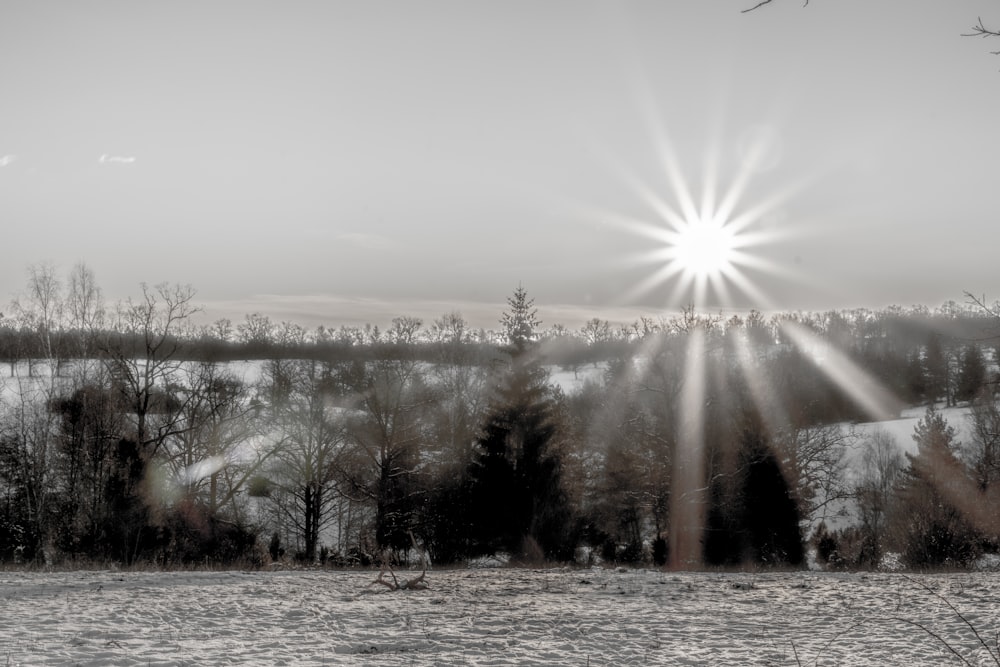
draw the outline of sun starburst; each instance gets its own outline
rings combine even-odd
[[[648,143],[654,150],[661,175],[639,177],[630,165],[611,159],[615,172],[651,214],[638,217],[613,211],[599,212],[604,222],[650,242],[644,250],[621,260],[631,273],[638,267],[651,267],[623,294],[623,302],[649,302],[650,294],[663,295],[661,304],[669,308],[691,305],[701,308],[749,307],[762,310],[774,308],[766,293],[764,277],[782,277],[802,281],[796,270],[767,258],[766,247],[787,240],[792,234],[772,223],[788,200],[806,183],[805,177],[770,192],[749,187],[755,176],[774,168],[779,153],[777,132],[743,130],[743,140],[731,142],[719,131],[701,152],[704,165],[697,180],[689,178],[654,105],[647,101],[643,106],[649,133]],[[725,146],[737,146],[726,153]]]
[[[738,238],[732,231],[715,219],[704,220],[695,218],[674,234],[673,242],[669,249],[675,262],[687,273],[698,279],[706,279],[715,280],[718,275],[730,271]]]
[[[742,202],[744,179],[739,174],[720,201],[707,200],[700,210],[691,205],[692,195],[686,180],[677,172],[672,172],[672,198],[681,202],[674,206],[663,196],[645,187],[641,188],[643,198],[657,214],[653,220],[632,220],[627,227],[654,242],[651,247],[633,260],[652,267],[652,271],[634,286],[626,298],[634,300],[665,288],[671,289],[667,302],[668,307],[691,303],[700,307],[730,307],[741,301],[762,309],[771,308],[770,300],[755,278],[755,274],[788,274],[788,270],[754,252],[759,247],[782,240],[782,233],[774,229],[767,229],[760,223],[780,205],[787,195],[770,197],[750,206]]]

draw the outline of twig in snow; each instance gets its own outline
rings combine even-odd
[[[894,619],[914,626],[919,628],[942,644],[966,665],[969,667],[975,667],[963,656],[945,639],[921,623],[897,616]]]
[[[922,582],[917,581],[907,575],[903,574],[904,578],[919,586],[946,604],[965,625],[969,627],[979,642],[986,650],[994,662],[1000,667],[1000,654],[994,652],[979,633],[976,628],[947,598],[933,590],[929,586]]]

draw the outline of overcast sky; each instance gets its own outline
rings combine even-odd
[[[85,260],[111,300],[137,293],[140,281],[191,283],[210,318],[258,311],[302,323],[386,322],[396,314],[431,318],[455,309],[491,327],[505,298],[520,282],[536,300],[546,324],[666,312],[696,300],[699,308],[821,309],[962,302],[964,291],[999,298],[1000,70],[1000,40],[961,38],[978,20],[1000,29],[1000,5],[995,0],[930,2],[906,0],[778,0],[752,13],[741,13],[753,0],[595,2],[586,0],[334,2],[5,0],[0,11],[0,214],[3,226],[0,289],[4,302],[24,285],[27,265],[47,260],[63,270]],[[705,290],[682,289],[683,272],[664,275],[663,240],[647,233],[685,212],[685,200],[733,219],[741,259]]]

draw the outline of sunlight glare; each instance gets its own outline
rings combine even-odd
[[[698,278],[714,278],[718,273],[726,274],[730,272],[737,240],[731,230],[714,219],[706,220],[696,219],[687,223],[678,233],[671,252],[683,270]]]

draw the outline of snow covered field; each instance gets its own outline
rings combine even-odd
[[[890,665],[993,664],[1000,621],[1000,575],[993,573],[910,576],[886,573],[672,573],[647,570],[504,568],[428,571],[428,591],[394,591],[372,585],[376,572],[287,571],[269,572],[0,572],[0,664],[7,665],[574,665]],[[980,632],[980,641],[955,610]]]

